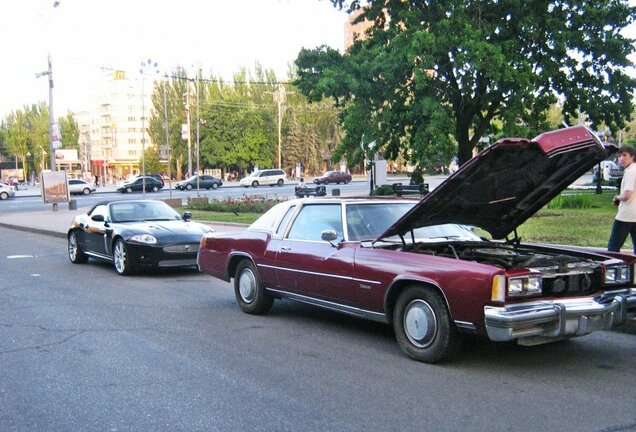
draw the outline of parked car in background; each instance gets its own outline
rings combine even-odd
[[[116,271],[121,275],[127,275],[141,268],[158,267],[180,267],[196,265],[196,258],[202,236],[213,231],[209,226],[190,221],[191,215],[188,211],[181,216],[171,207],[162,201],[148,200],[121,200],[100,202],[87,212],[74,218],[67,233],[68,253],[71,262],[78,264],[87,262],[89,258],[113,262]]]
[[[174,188],[181,190],[191,190],[197,188],[197,180],[200,188],[211,189],[216,189],[223,185],[223,181],[219,178],[209,175],[204,175],[200,176],[194,175],[187,179],[176,183]]]
[[[146,174],[146,176],[152,177],[159,181],[163,187],[164,185],[165,187],[165,183],[162,175],[160,174]]]
[[[4,200],[15,197],[15,191],[13,187],[9,185],[3,184],[5,183],[0,183],[0,200]]]
[[[80,179],[69,179],[68,184],[69,194],[82,194],[87,195],[91,193],[96,191],[95,185],[84,180]]]
[[[633,271],[636,261],[634,255],[558,245],[522,243],[515,229],[608,154],[596,136],[585,127],[573,127],[539,135],[533,140],[517,138],[502,139],[472,159],[421,200],[333,198],[294,199],[277,205],[242,232],[205,234],[197,259],[200,271],[227,281],[234,279],[234,293],[239,307],[248,314],[266,314],[276,299],[288,299],[392,325],[399,347],[412,359],[432,363],[452,358],[457,352],[463,335],[476,335],[495,341],[515,341],[522,345],[533,345],[586,335],[594,331],[608,329],[636,315],[636,290]],[[474,233],[473,227],[490,234],[491,240]]]
[[[266,185],[273,186],[275,185],[282,186],[286,180],[286,176],[285,172],[281,169],[266,169],[254,172],[246,177],[240,180],[240,184],[245,187],[257,187],[261,185]]]
[[[135,191],[143,191],[144,177],[142,176],[138,176],[118,184],[116,190],[122,193],[131,193]],[[145,176],[145,189],[148,193],[148,191],[157,192],[163,188],[163,184],[158,180],[153,177]]]
[[[342,183],[346,184],[351,181],[352,177],[349,173],[338,171],[327,171],[320,176],[315,178],[312,183],[318,184],[322,184],[327,185],[331,183],[335,183],[338,184]]]

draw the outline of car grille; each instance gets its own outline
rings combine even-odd
[[[199,243],[191,243],[187,244],[179,244],[167,246],[163,247],[163,251],[167,253],[194,253],[198,252],[200,246]]]

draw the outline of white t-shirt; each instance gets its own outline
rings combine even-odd
[[[625,222],[636,222],[636,162],[629,165],[624,171],[620,190],[621,194],[626,190],[632,191],[632,197],[627,201],[620,201],[617,214],[615,219]]]

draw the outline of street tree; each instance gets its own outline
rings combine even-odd
[[[60,118],[59,121],[62,138],[62,147],[65,149],[74,149],[79,151],[79,128],[77,122],[73,113],[69,111],[65,116]]]
[[[142,166],[142,162],[145,158],[145,172],[148,174],[154,173],[158,174],[162,174],[164,171],[164,165],[161,163],[159,154],[155,146],[147,146],[145,149],[144,154],[142,158],[139,162],[139,166]]]
[[[361,11],[357,21],[370,23],[368,30],[343,54],[325,46],[301,50],[296,60],[299,88],[312,102],[331,96],[342,109],[340,120],[346,133],[338,152],[359,158],[370,153],[371,148],[380,148],[387,157],[394,158],[401,153],[420,163],[433,155],[457,151],[460,163],[466,162],[483,136],[491,133],[493,119],[500,118],[502,131],[531,136],[545,127],[548,108],[559,101],[566,121],[571,122],[584,112],[592,128],[602,123],[613,131],[622,128],[632,112],[632,96],[636,81],[625,72],[631,64],[628,56],[634,52],[634,41],[621,34],[621,30],[634,21],[635,9],[624,0],[593,2],[578,0],[531,2],[519,0],[496,1],[492,0],[464,1],[449,0],[408,2],[389,0],[330,0],[335,7]]]

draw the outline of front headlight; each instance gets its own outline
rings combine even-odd
[[[619,284],[626,283],[630,282],[631,278],[631,274],[630,269],[628,265],[619,265],[617,266],[610,266],[605,268],[605,284]]]
[[[525,296],[541,294],[542,290],[542,279],[540,275],[526,275],[528,276],[515,277],[508,279],[508,295],[512,297],[519,296]]]
[[[133,242],[149,244],[155,244],[157,243],[157,239],[153,236],[148,234],[139,234],[141,235],[136,235],[131,238],[130,241]]]

